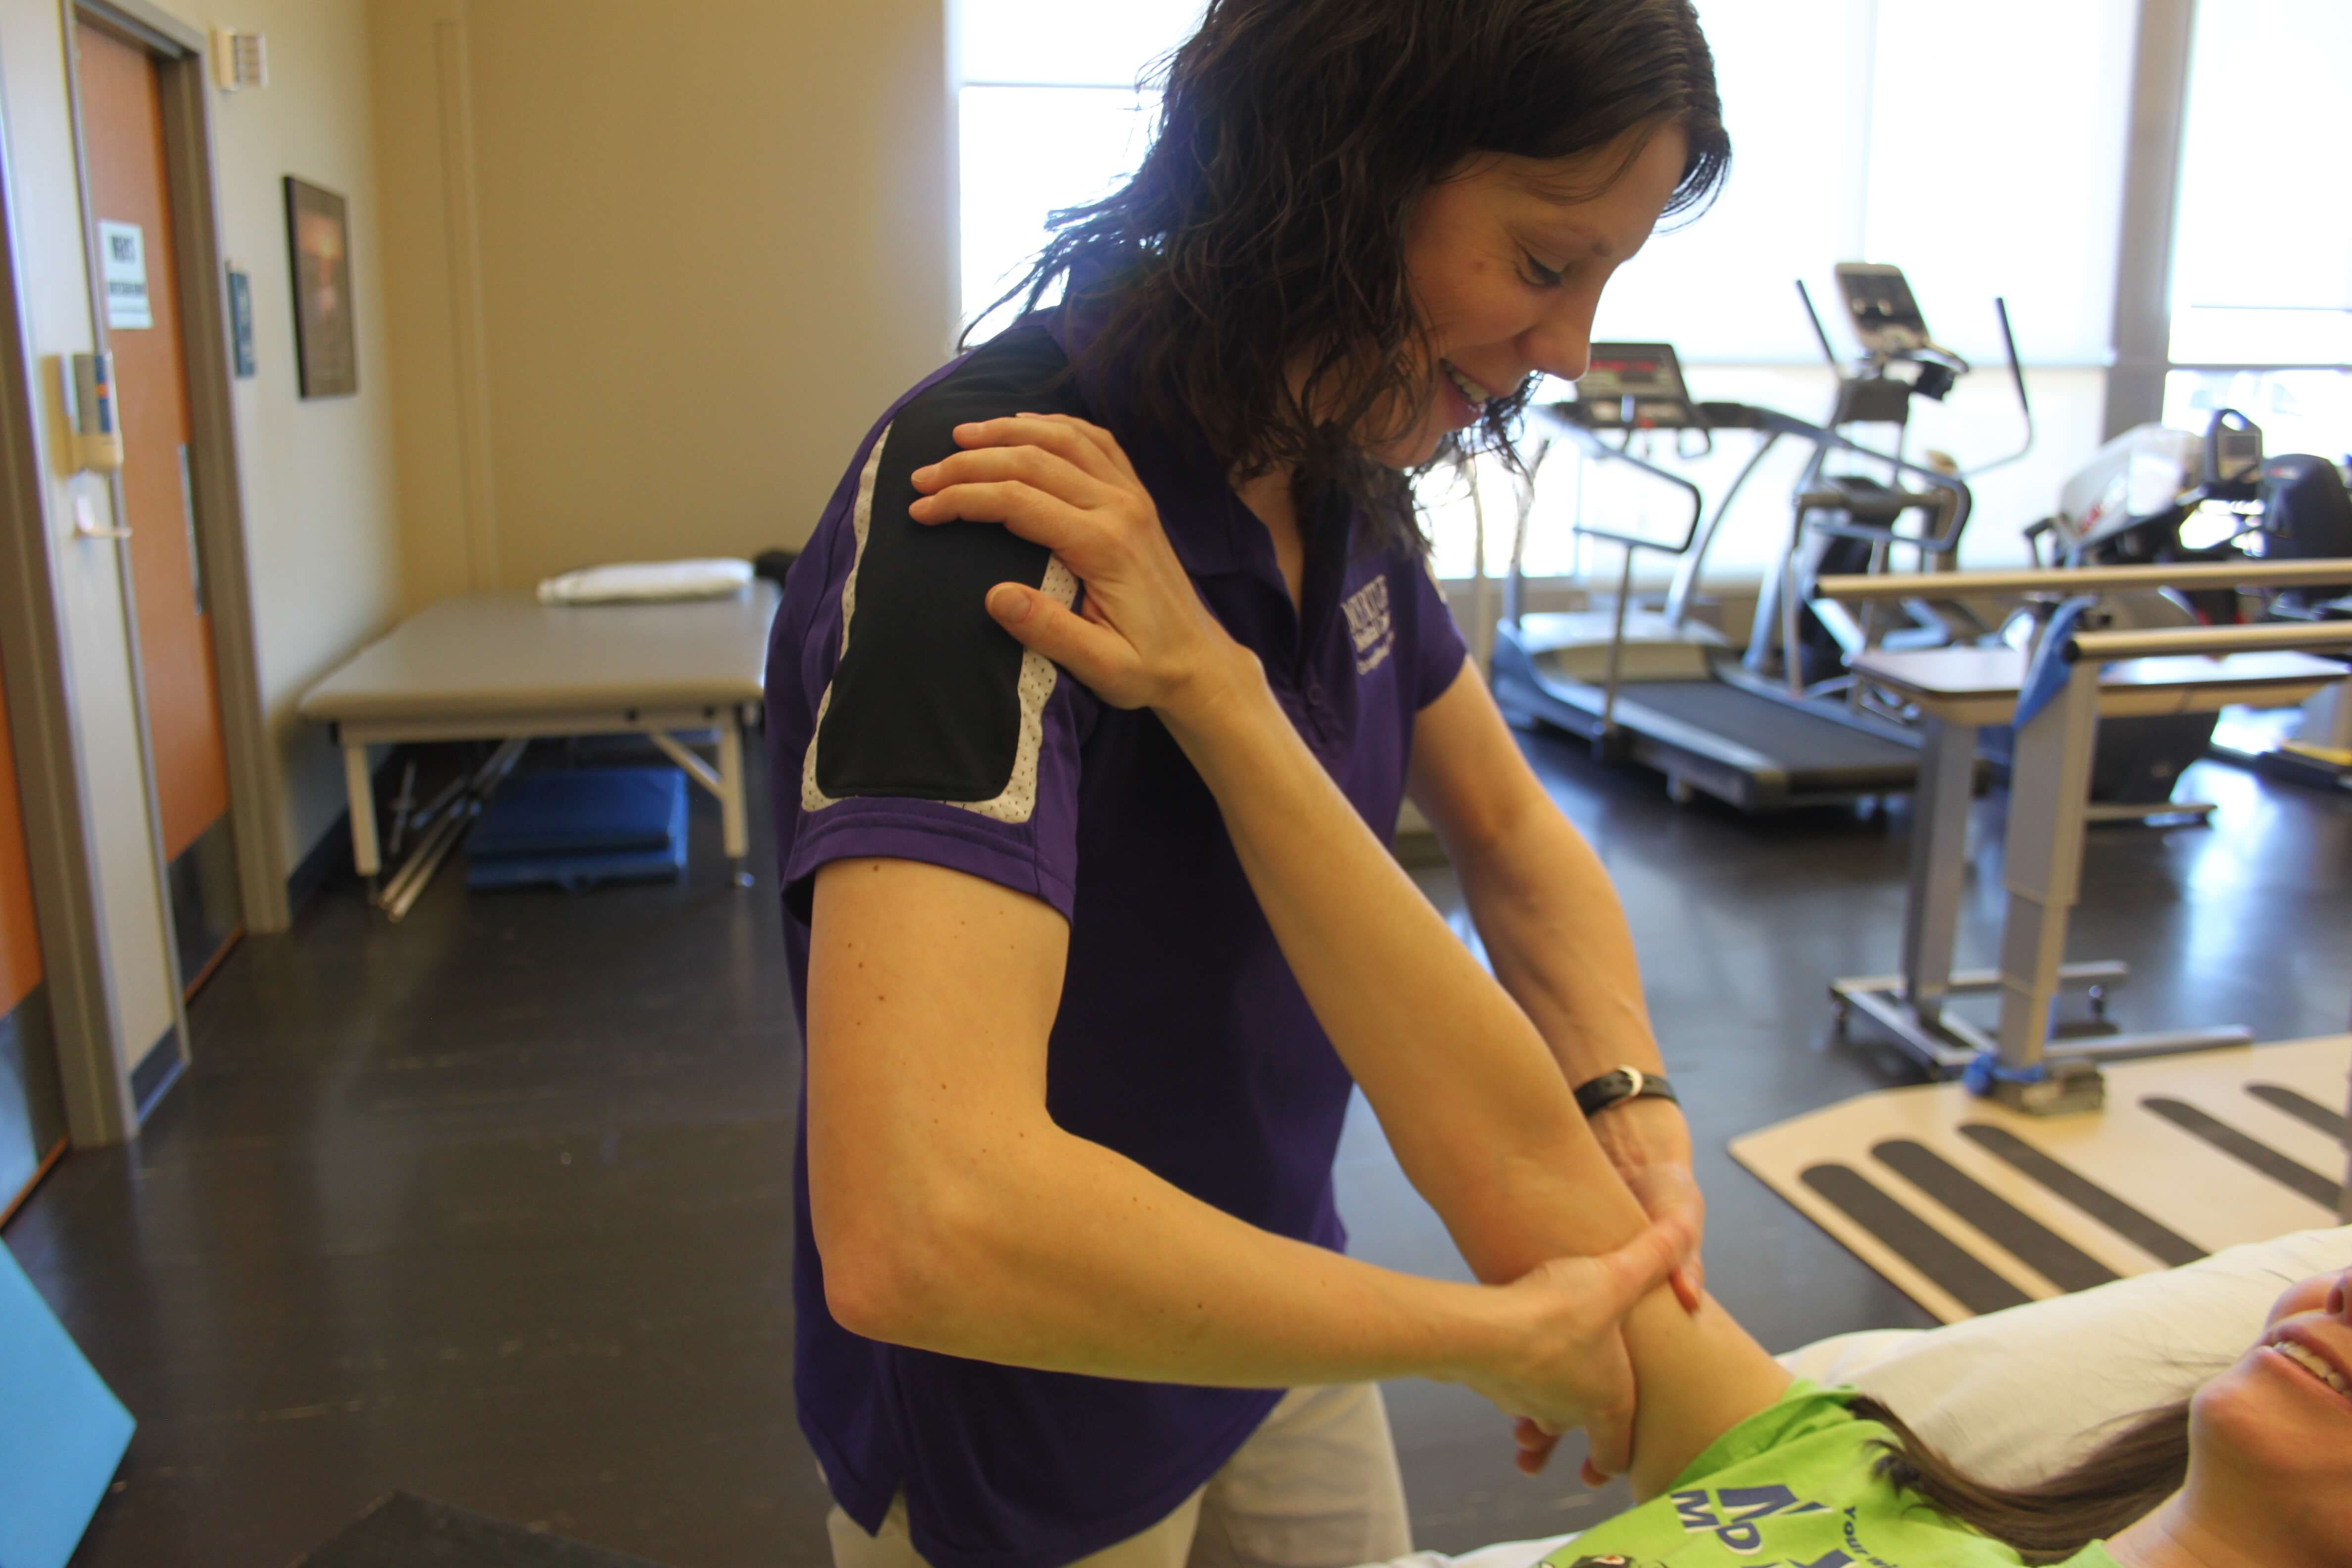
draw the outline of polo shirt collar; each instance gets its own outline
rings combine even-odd
[[[1073,266],[1063,301],[1045,311],[1047,328],[1072,363],[1080,397],[1120,443],[1159,506],[1162,525],[1182,565],[1196,577],[1252,571],[1272,553],[1263,525],[1234,493],[1203,432],[1188,418],[1179,429],[1147,429],[1122,368],[1091,359],[1087,352],[1109,321],[1118,284],[1115,269],[1102,260],[1083,260]]]

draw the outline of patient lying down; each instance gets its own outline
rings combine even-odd
[[[1916,1568],[2063,1563],[2076,1568],[2314,1568],[2352,1564],[2352,1269],[2301,1280],[2278,1298],[2259,1334],[2234,1364],[2205,1382],[2189,1401],[2124,1421],[2086,1459],[2038,1484],[1986,1485],[1942,1458],[1882,1404],[1850,1390],[1829,1390],[1798,1380],[1769,1407],[1727,1429],[1659,1495],[1589,1531],[1544,1559],[1555,1568],[1695,1568],[1698,1565],[1763,1564],[1793,1568]]]

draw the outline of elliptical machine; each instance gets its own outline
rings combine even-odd
[[[1943,400],[1972,367],[1959,354],[1934,342],[1902,269],[1887,265],[1841,262],[1834,271],[1861,356],[1851,370],[1839,360],[1804,282],[1796,285],[1817,343],[1840,381],[1828,426],[1851,445],[1817,445],[1794,489],[1792,535],[1780,573],[1766,581],[1742,663],[1748,675],[1799,699],[1845,697],[1850,709],[1864,706],[1845,667],[1865,647],[1919,647],[1982,641],[1995,631],[1958,601],[1909,600],[1898,608],[1907,624],[1881,631],[1870,618],[1814,596],[1811,585],[1823,575],[1885,572],[1898,566],[1930,573],[1956,567],[1959,531],[1937,527],[1938,494],[1903,482],[1913,399]],[[2019,450],[1964,472],[1948,456],[1929,452],[1927,463],[1941,472],[1967,479],[2023,458],[2033,445],[2033,421],[2004,300],[1994,303],[2026,439]],[[1892,560],[1897,546],[1916,552],[1911,563]]]

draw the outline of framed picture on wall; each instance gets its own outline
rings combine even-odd
[[[306,398],[348,395],[358,390],[347,204],[345,196],[289,175],[285,185],[296,323],[299,395]]]

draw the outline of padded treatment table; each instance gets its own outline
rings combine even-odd
[[[329,725],[344,752],[354,857],[361,874],[373,879],[382,868],[367,748],[409,742],[643,733],[721,803],[725,852],[740,874],[749,850],[743,763],[744,729],[760,719],[769,630],[780,597],[776,585],[761,580],[734,598],[676,603],[545,606],[527,594],[477,595],[440,600],[403,622],[312,689],[299,706],[303,718]],[[717,768],[678,742],[677,733],[715,729],[719,735]]]

